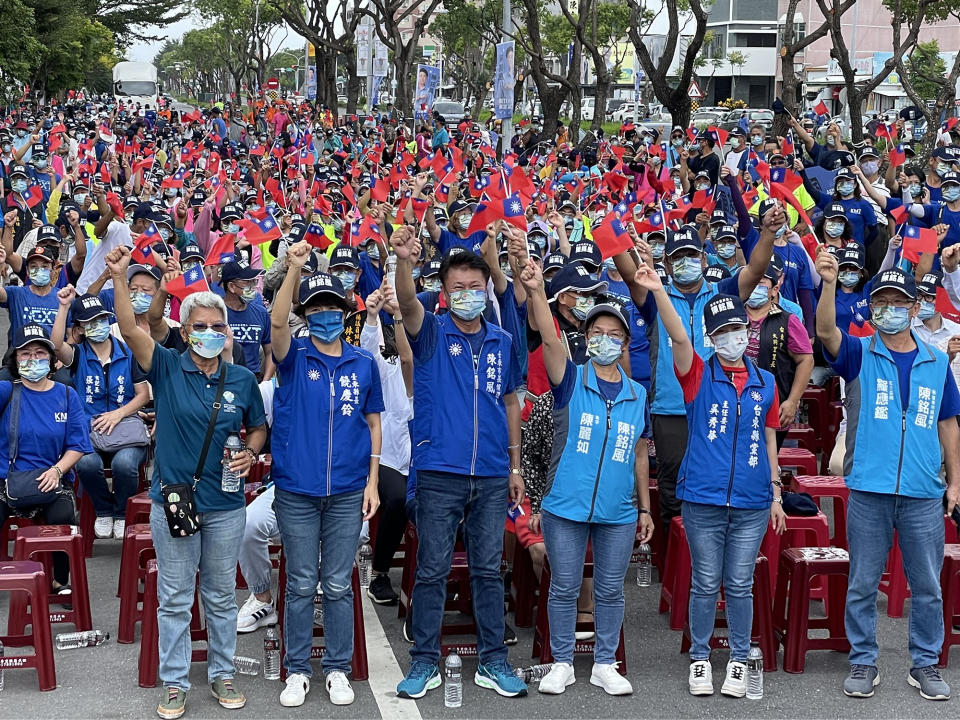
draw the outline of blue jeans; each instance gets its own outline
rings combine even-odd
[[[594,589],[596,641],[594,649],[595,662],[601,664],[614,664],[624,613],[624,580],[631,556],[636,533],[636,522],[618,525],[576,522],[542,511],[542,531],[550,564],[551,577],[548,606],[551,650],[556,662],[573,663],[577,602],[581,587],[588,538],[592,542],[594,571]]]
[[[911,590],[909,632],[909,648],[914,668],[937,664],[943,640],[943,612],[940,581],[944,541],[943,505],[940,498],[915,498],[850,490],[847,510],[847,530],[850,564],[845,615],[846,634],[851,646],[849,660],[851,664],[876,665],[878,653],[876,636],[878,584],[883,573],[895,530],[898,534],[904,569]]]
[[[127,500],[136,493],[139,481],[138,470],[145,457],[147,447],[130,447],[121,449],[113,453],[94,451],[83,456],[76,465],[82,488],[89,493],[98,517],[111,517],[122,520],[125,516]],[[109,488],[104,475],[104,467],[108,467],[112,470],[113,486],[113,493]]]
[[[362,490],[325,497],[316,497],[292,493],[276,487],[273,506],[282,539],[286,571],[286,587],[277,591],[285,593],[284,624],[285,667],[288,672],[312,676],[310,658],[312,642],[314,597],[316,593],[320,547],[322,542],[322,563],[320,574],[323,596],[325,651],[321,663],[325,675],[335,669],[349,674],[353,652],[353,606],[352,573],[362,521]]]
[[[190,621],[198,570],[200,574],[200,592],[207,634],[207,676],[210,683],[222,678],[233,678],[235,674],[233,658],[235,654],[237,610],[235,587],[237,559],[246,517],[244,508],[222,511],[198,513],[200,530],[192,536],[172,538],[161,504],[154,501],[151,508],[150,522],[158,569],[158,590],[159,672],[162,684],[188,690],[191,657]]]
[[[439,663],[441,647],[440,639],[446,592],[458,526],[464,520],[463,537],[467,555],[480,662],[486,664],[507,657],[504,642],[504,592],[500,569],[503,546],[503,533],[508,500],[508,478],[466,476],[419,470],[416,500],[418,543],[416,576],[412,600],[415,611],[412,620],[414,644],[410,651],[413,660],[431,664]]]
[[[746,509],[682,502],[682,515],[692,563],[692,578],[689,608],[689,621],[691,640],[690,657],[692,661],[709,659],[718,596],[722,582],[725,596],[731,661],[746,662],[749,651],[753,611],[753,579],[756,559],[769,522],[769,509]]]

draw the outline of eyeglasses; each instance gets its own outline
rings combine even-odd
[[[216,323],[210,324],[199,322],[191,324],[192,329],[197,332],[202,332],[211,329],[219,333],[225,333],[228,326],[224,323]]]
[[[39,359],[49,359],[49,352],[45,350],[38,350],[30,351],[24,350],[17,352],[16,357],[18,361],[34,360]]]
[[[914,300],[907,298],[888,299],[884,298],[877,298],[870,301],[871,306],[876,308],[899,307],[911,307],[915,304]]]
[[[626,338],[625,334],[619,331],[608,332],[604,333],[599,330],[591,333],[587,340],[606,334],[608,336],[612,339],[620,342],[624,342]]]

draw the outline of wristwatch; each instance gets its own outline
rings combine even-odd
[[[776,496],[773,498],[773,502],[778,503],[782,506],[783,504],[783,497],[781,494],[780,496]]]
[[[509,472],[513,475],[521,475],[522,473],[521,469],[517,468],[512,468]]]

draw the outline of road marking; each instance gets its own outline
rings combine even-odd
[[[381,718],[387,718],[399,720],[423,720],[415,701],[397,698],[396,686],[403,679],[404,675],[382,626],[372,602],[364,593],[362,601],[369,670],[369,686],[379,709]]]

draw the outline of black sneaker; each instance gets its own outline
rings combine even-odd
[[[398,600],[398,596],[393,589],[388,575],[384,574],[379,574],[374,577],[369,586],[367,592],[368,597],[378,604],[385,605],[394,605]]]
[[[510,625],[505,623],[504,638],[504,644],[508,646],[516,645],[518,643],[518,639],[516,633]]]
[[[412,627],[412,615],[409,607],[404,621],[402,631],[403,639],[408,643],[413,644],[414,642]]]

